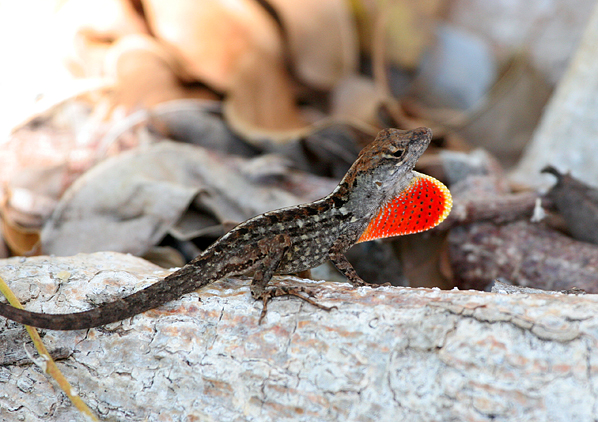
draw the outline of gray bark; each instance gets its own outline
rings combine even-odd
[[[273,300],[263,325],[257,325],[262,305],[250,298],[247,279],[221,282],[129,320],[96,329],[71,332],[46,331],[44,341],[63,358],[58,365],[88,405],[103,418],[112,420],[304,421],[593,421],[598,414],[598,299],[597,295],[525,294],[498,289],[499,293],[393,287],[351,289],[347,284],[326,282],[314,285],[315,299],[324,305],[339,307],[327,313],[295,298]],[[60,258],[11,258],[0,262],[0,273],[30,310],[58,313],[81,310],[152,283],[168,272],[133,256],[111,253],[97,253]],[[82,419],[65,398],[64,394],[36,367],[17,356],[0,367],[0,420],[67,421]],[[12,344],[1,341],[2,355],[23,348],[17,334],[22,327],[1,321],[0,341],[12,335]],[[286,276],[275,282],[300,282]]]

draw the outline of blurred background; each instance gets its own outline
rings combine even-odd
[[[508,181],[504,174],[517,166],[540,121],[544,109],[579,44],[594,9],[595,1],[537,0],[209,0],[56,0],[1,1],[0,6],[0,215],[3,223],[0,256],[42,254],[66,255],[104,250],[135,253],[166,266],[182,265],[236,223],[263,211],[317,199],[331,191],[360,151],[382,127],[413,128],[426,125],[434,130],[434,143],[417,168],[453,185],[464,177],[461,173],[492,174],[501,193],[526,191],[525,177]],[[474,283],[456,281],[454,271],[461,266],[445,232],[396,242],[362,245],[352,259],[365,280],[391,283],[425,285],[481,287],[503,272],[493,271]]]

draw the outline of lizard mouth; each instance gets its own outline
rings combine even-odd
[[[405,160],[395,172],[395,174],[402,170],[403,172],[406,166],[408,172],[412,171],[417,161],[423,154],[430,144],[432,137],[432,133],[431,129],[424,127],[419,127],[421,128],[414,129],[407,145],[407,156]]]
[[[409,145],[410,149],[414,148],[417,150],[421,150],[422,153],[429,145],[431,141],[432,137],[432,130],[423,126],[412,131],[412,136],[409,141]]]

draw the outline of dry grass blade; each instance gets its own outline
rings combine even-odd
[[[29,326],[25,326],[41,358],[42,363],[39,366],[56,381],[59,386],[65,393],[77,409],[84,415],[86,420],[99,421],[95,414],[89,408],[72,388],[70,384],[60,371],[44,345],[39,334],[35,328]],[[0,291],[8,300],[11,305],[18,308],[23,308],[15,295],[0,276]]]

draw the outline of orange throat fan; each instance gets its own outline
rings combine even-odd
[[[430,176],[414,172],[414,177],[411,182],[401,194],[387,202],[369,224],[356,243],[383,238],[416,233],[428,230],[440,224],[450,213],[452,206],[452,197],[447,187],[439,181]]]

